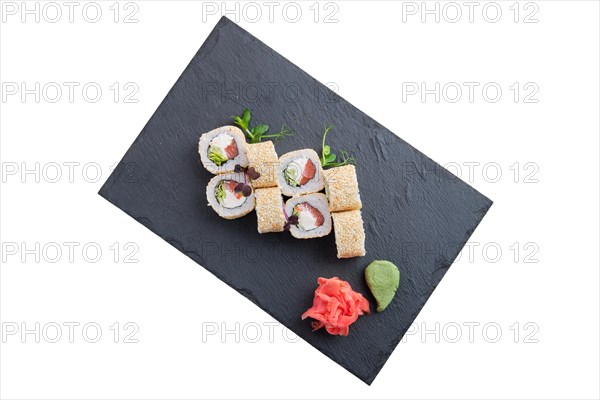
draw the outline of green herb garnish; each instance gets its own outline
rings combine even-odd
[[[273,139],[276,141],[284,137],[293,135],[292,131],[284,127],[276,134],[265,134],[269,131],[269,126],[265,124],[260,124],[250,128],[251,113],[249,109],[245,108],[241,116],[232,116],[234,124],[241,128],[243,132],[244,132],[250,143],[258,143],[265,139]]]
[[[222,203],[225,197],[224,180],[222,180],[216,185],[215,190],[215,196],[220,205]]]
[[[334,127],[330,125],[326,127],[323,135],[322,142],[322,154],[320,160],[323,168],[330,167],[337,167],[349,164],[355,164],[356,160],[352,157],[350,157],[347,151],[341,151],[340,154],[342,161],[340,162],[336,162],[337,157],[336,154],[332,153],[330,146],[325,144],[327,133]]]

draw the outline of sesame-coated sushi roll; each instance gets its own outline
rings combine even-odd
[[[286,211],[289,221],[294,221],[290,225],[290,232],[295,238],[302,239],[306,239],[320,237],[328,235],[331,231],[332,224],[326,197],[320,192],[311,194],[293,197],[286,202]]]
[[[243,192],[238,192],[234,189],[241,183],[244,183],[244,173],[238,173],[236,174],[221,174],[214,177],[210,180],[207,186],[206,193],[208,203],[220,217],[227,219],[233,219],[241,217],[252,211],[255,207],[255,199],[254,192],[249,190],[247,198]]]
[[[337,258],[349,258],[361,256],[365,256],[365,235],[362,218],[360,209],[351,211],[337,212],[332,213],[337,253]]]
[[[243,166],[247,166],[247,160],[245,147],[246,143],[244,134],[239,128],[231,126],[223,126],[205,133],[200,137],[198,149],[203,166],[210,172],[214,174],[232,173],[236,164]]]
[[[279,166],[277,170],[279,183],[282,189],[283,194],[287,196],[292,196],[319,192],[324,188],[324,184],[323,172],[318,154],[313,149],[303,149],[284,154],[279,159]]]
[[[362,208],[362,204],[359,192],[356,170],[354,165],[344,165],[346,166],[336,167],[330,169],[324,170],[325,186],[325,191],[328,198],[330,211],[333,212],[353,210],[357,210]]]
[[[261,176],[257,179],[252,181],[252,186],[256,188],[273,187],[278,186],[277,177],[276,173],[278,164],[278,157],[272,141],[268,141],[259,143],[246,145],[246,153],[249,167],[254,167],[255,169]]]
[[[272,188],[263,188],[255,189],[256,207],[255,206],[258,224],[258,233],[279,232],[283,232],[286,221],[285,215],[283,209],[283,203],[280,189],[277,186]]]

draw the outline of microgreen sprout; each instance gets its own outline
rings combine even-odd
[[[244,173],[244,181],[237,184],[234,189],[234,193],[241,193],[245,197],[249,197],[252,193],[252,188],[248,183],[247,185],[246,177],[251,178],[249,179],[255,180],[260,177],[260,173],[257,172],[254,167],[243,167],[239,164],[236,164],[234,168],[235,173]]]
[[[243,110],[242,116],[231,116],[235,125],[242,129],[242,130],[248,139],[250,143],[258,143],[265,139],[273,139],[276,141],[284,137],[293,135],[293,132],[283,126],[280,131],[274,134],[266,134],[269,130],[269,126],[265,124],[260,124],[250,128],[251,112],[247,108]]]
[[[341,162],[336,162],[337,158],[337,155],[331,152],[331,147],[326,144],[326,139],[327,133],[334,127],[330,125],[325,128],[322,140],[322,152],[320,160],[323,168],[330,167],[337,167],[349,164],[354,164],[356,160],[352,157],[350,157],[347,151],[341,151],[340,154]]]
[[[284,215],[286,219],[286,222],[284,226],[284,231],[288,231],[290,229],[291,225],[298,225],[298,215],[296,214],[291,215],[293,216],[288,216],[288,214],[285,207],[285,203],[283,202],[282,202],[282,207]]]
[[[298,217],[297,215],[293,215],[288,218],[286,223],[284,226],[284,230],[286,230],[286,231],[290,229],[291,225],[298,225]]]

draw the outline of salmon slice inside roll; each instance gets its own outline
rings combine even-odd
[[[312,194],[297,196],[290,198],[285,204],[286,213],[289,219],[295,222],[288,227],[293,237],[300,239],[316,238],[328,235],[332,229],[332,224],[326,197],[321,193],[312,193]]]
[[[298,217],[298,227],[303,230],[308,231],[315,229],[323,225],[324,221],[324,217],[322,213],[316,208],[306,201],[302,203],[298,203],[293,209],[293,215]]]
[[[198,150],[203,166],[210,172],[214,174],[233,173],[236,165],[247,166],[248,164],[246,153],[246,149],[245,136],[241,130],[232,126],[224,126],[213,130],[202,135],[199,142]]]
[[[213,177],[207,185],[206,192],[208,203],[219,216],[226,219],[235,219],[243,216],[255,209],[255,195],[253,191],[247,197],[241,192],[236,192],[236,186],[245,182],[243,173],[233,174],[223,174]]]
[[[310,149],[304,149],[286,153],[279,158],[279,162],[278,179],[284,195],[289,196],[293,196],[314,193],[321,191],[324,187],[324,182],[323,171],[320,162],[319,157],[315,151]]]

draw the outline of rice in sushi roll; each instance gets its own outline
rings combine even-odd
[[[283,203],[280,189],[277,186],[272,188],[260,188],[255,190],[254,192],[256,200],[256,212],[258,224],[258,233],[279,232],[283,232],[286,221],[283,209]]]
[[[252,181],[252,186],[255,188],[274,187],[278,186],[276,171],[278,164],[278,157],[272,141],[267,141],[259,143],[246,145],[246,153],[249,167],[254,167],[255,169],[261,176],[257,179]]]
[[[324,183],[323,172],[318,154],[313,149],[303,149],[284,154],[279,158],[278,175],[278,180],[284,195],[291,196],[320,192],[324,187]]]
[[[360,209],[351,211],[337,212],[332,213],[334,227],[335,239],[337,250],[337,258],[349,258],[361,256],[365,256],[365,235],[362,218]]]
[[[200,138],[198,149],[203,166],[210,172],[214,174],[232,173],[236,164],[239,164],[244,167],[248,165],[246,154],[246,148],[245,135],[239,128],[231,126],[223,126],[203,134]]]
[[[290,225],[290,232],[295,238],[302,239],[306,239],[320,237],[328,235],[331,231],[332,224],[326,197],[320,192],[311,194],[293,197],[288,200],[285,207],[289,219],[293,216],[297,217],[297,222]]]
[[[244,183],[244,173],[238,173],[236,174],[221,174],[212,178],[207,185],[206,192],[208,203],[220,217],[227,219],[233,219],[241,217],[252,211],[255,207],[255,196],[253,191],[246,197],[241,193],[235,193],[235,187],[240,183]]]
[[[335,212],[353,210],[357,210],[362,208],[362,203],[360,197],[355,165],[346,165],[344,166],[331,168],[324,171],[325,185],[325,190],[329,203],[329,208],[331,212]]]

